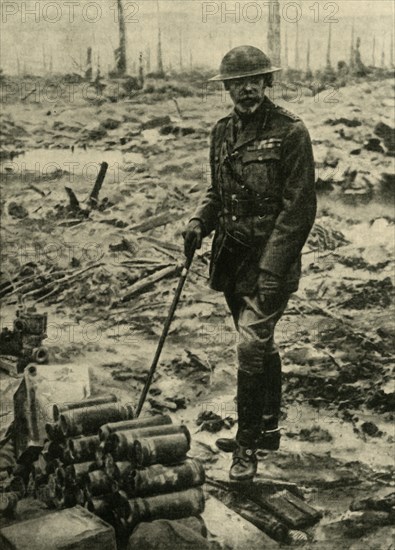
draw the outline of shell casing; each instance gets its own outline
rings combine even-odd
[[[125,485],[125,490],[130,497],[149,496],[151,495],[182,490],[203,485],[205,478],[205,472],[201,463],[194,459],[188,459],[180,464],[166,466],[162,464],[155,464],[142,470],[134,470],[130,476],[128,485]]]
[[[184,434],[190,443],[190,435],[186,426],[182,425],[172,425],[156,426],[148,427],[139,429],[129,430],[113,433],[107,441],[107,447],[109,452],[111,452],[116,460],[132,459],[133,451],[133,447],[134,443],[137,439],[158,436],[163,436],[173,434]]]
[[[190,448],[190,438],[184,433],[172,434],[142,438],[135,441],[131,455],[131,461],[139,467],[148,466],[154,464],[174,464],[183,460]]]
[[[95,470],[88,473],[84,476],[84,483],[87,493],[92,497],[96,497],[108,494],[111,494],[114,490],[113,481],[104,471],[100,470]]]
[[[70,402],[71,403],[53,404],[53,418],[56,423],[59,420],[60,414],[66,411],[83,408],[87,408],[94,405],[98,405],[117,402],[117,397],[113,394],[98,396],[88,398],[82,401]]]
[[[199,515],[204,511],[205,503],[203,488],[199,487],[176,492],[142,498],[136,498],[129,501],[131,512],[127,520],[128,529],[133,529],[137,523],[145,521],[152,521],[156,519],[179,519]]]
[[[60,426],[65,436],[70,437],[81,435],[93,435],[97,433],[100,427],[110,421],[115,421],[126,420],[132,417],[134,413],[132,407],[128,405],[122,405],[116,402],[97,405],[92,405],[88,407],[68,410],[63,412],[60,416]]]
[[[98,436],[88,436],[86,437],[73,438],[68,440],[68,448],[70,453],[70,457],[73,462],[83,462],[95,460],[96,456],[96,452],[98,449],[100,444],[100,440]]]
[[[102,426],[99,430],[99,436],[101,440],[105,440],[113,433],[126,430],[138,429],[155,426],[160,426],[172,424],[172,421],[169,415],[156,415],[158,416],[147,417],[128,420],[113,423],[109,423]]]
[[[71,464],[65,468],[65,479],[67,483],[73,483],[82,484],[83,481],[86,475],[97,468],[96,463],[92,461],[87,462]]]

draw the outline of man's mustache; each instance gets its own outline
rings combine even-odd
[[[258,100],[259,98],[260,97],[256,94],[243,94],[239,95],[239,101],[248,100]]]

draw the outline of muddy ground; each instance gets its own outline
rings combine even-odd
[[[231,109],[230,101],[219,91],[173,83],[165,87],[153,81],[147,92],[126,96],[118,85],[108,83],[104,90],[85,89],[83,84],[73,85],[73,95],[63,81],[56,96],[44,91],[45,81],[27,80],[13,85],[2,106],[1,268],[2,326],[11,326],[19,296],[49,314],[48,344],[52,362],[82,362],[90,367],[94,392],[114,391],[126,402],[137,402],[177,281],[175,268],[182,263],[182,229],[208,182],[208,138],[211,125]],[[274,88],[274,99],[303,118],[311,133],[316,158],[319,205],[318,221],[304,252],[304,271],[300,286],[278,328],[276,337],[284,358],[283,434],[281,451],[261,456],[259,467],[260,476],[297,482],[309,503],[323,511],[323,520],[308,532],[307,548],[392,548],[392,518],[358,518],[348,510],[353,500],[386,495],[394,490],[394,327],[393,316],[394,174],[393,85],[391,80],[372,82],[357,82],[338,90],[328,89],[313,97],[308,90]],[[226,479],[230,457],[216,449],[215,438],[234,432],[236,366],[234,348],[238,338],[221,295],[207,289],[207,269],[210,245],[208,241],[196,257],[145,408],[168,412],[187,423],[193,435],[192,455],[203,459],[209,477]],[[3,406],[2,429],[12,420],[12,394],[18,382],[13,376],[0,372]],[[109,169],[99,197],[99,208],[87,213],[89,197],[100,163],[109,162]],[[200,414],[217,413],[217,422],[195,423]],[[72,188],[80,203],[78,209],[70,203],[64,187]],[[159,280],[140,289],[139,283],[152,275]],[[155,219],[157,227],[143,225]]]

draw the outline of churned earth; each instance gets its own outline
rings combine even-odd
[[[26,81],[26,93],[3,97],[1,162],[2,256],[0,291],[2,327],[12,325],[18,299],[49,313],[49,326],[47,343],[53,363],[80,362],[89,366],[94,392],[116,392],[122,401],[137,403],[170,304],[182,263],[182,229],[208,182],[208,138],[211,125],[231,109],[229,98],[219,91],[176,83],[165,86],[153,82],[146,92],[124,96],[114,84],[87,94],[80,85],[71,99],[65,85],[55,101],[36,92],[22,100],[38,83]],[[352,83],[343,89],[326,89],[313,97],[307,88],[274,88],[274,99],[303,118],[311,132],[316,160],[319,207],[318,220],[304,251],[304,270],[301,284],[276,332],[284,360],[283,433],[281,451],[260,456],[259,477],[296,482],[309,504],[323,511],[322,521],[308,530],[305,548],[392,548],[394,512],[350,511],[350,503],[368,497],[380,498],[394,491],[394,323],[393,319],[394,249],[394,134],[393,123],[394,89],[391,80]],[[209,478],[226,480],[231,458],[215,448],[215,438],[234,433],[236,364],[234,349],[238,339],[221,295],[206,288],[210,242],[205,243],[195,260],[144,409],[168,412],[188,425],[193,437],[192,455],[203,459]],[[0,374],[3,407],[1,428],[5,430],[12,418],[12,394],[19,381],[5,372]],[[98,208],[90,209],[88,201],[101,161],[110,165],[100,194]],[[65,186],[73,191],[79,204],[70,201]]]

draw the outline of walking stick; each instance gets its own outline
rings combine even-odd
[[[176,291],[165,323],[162,332],[155,354],[151,367],[136,410],[136,417],[139,417],[148,393],[151,384],[153,379],[160,356],[162,350],[176,309],[179,302],[180,298],[193,258],[195,250],[193,250],[189,257],[187,257],[181,273]]]

